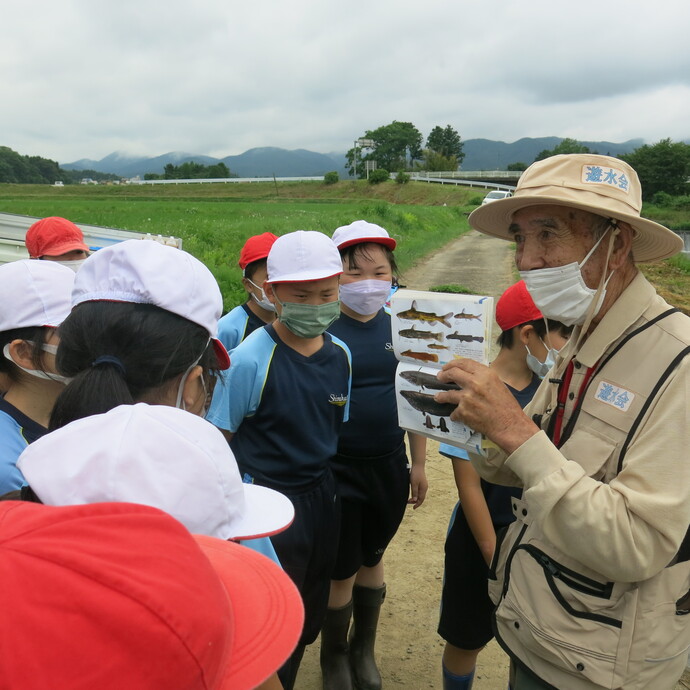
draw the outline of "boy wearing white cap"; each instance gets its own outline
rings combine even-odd
[[[271,538],[282,564],[301,592],[305,606],[305,625],[301,641],[290,661],[281,669],[280,677],[286,689],[292,688],[305,646],[316,640],[326,611],[330,577],[336,553],[339,524],[339,507],[329,461],[336,452],[340,427],[347,420],[351,370],[349,348],[342,342],[325,331],[339,316],[338,283],[342,268],[339,252],[329,237],[319,232],[299,231],[282,236],[274,243],[267,258],[268,278],[263,287],[269,300],[276,306],[277,321],[254,332],[233,351],[233,365],[226,377],[227,385],[217,388],[207,419],[226,431],[245,479],[284,492],[295,504],[295,521],[289,530]]]

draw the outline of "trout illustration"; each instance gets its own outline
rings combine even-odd
[[[426,415],[428,414],[441,417],[448,416],[454,411],[456,406],[454,404],[437,402],[432,395],[425,394],[420,392],[405,390],[401,390],[400,394],[412,407]]]
[[[444,350],[449,350],[448,346],[436,344],[437,343],[432,343],[427,345],[427,347],[431,349]]]
[[[405,350],[407,351],[401,352],[401,356],[407,357],[418,360],[428,362],[438,362],[438,357],[435,353],[421,352],[417,352],[409,350]]]
[[[449,433],[449,430],[445,420],[442,416],[439,421],[439,425],[438,427],[442,433]]]
[[[400,319],[409,320],[416,320],[430,322],[438,322],[450,328],[452,324],[448,321],[453,315],[452,311],[445,315],[438,315],[432,312],[423,312],[416,309],[416,301],[413,300],[410,309],[397,313],[397,315]]]
[[[483,336],[477,336],[465,335],[454,332],[454,333],[447,335],[447,339],[453,339],[458,340],[462,342],[473,342],[473,341],[481,343],[485,340]]]
[[[454,319],[467,320],[480,320],[482,315],[471,314],[467,314],[463,308],[463,311],[454,315]]]
[[[404,370],[399,373],[400,377],[419,387],[436,390],[460,390],[460,388],[457,384],[451,383],[444,383],[438,380],[438,379],[435,375],[419,371]]]
[[[443,333],[435,333],[432,331],[418,330],[417,331],[413,325],[412,328],[398,331],[398,333],[401,337],[413,339],[426,340],[435,340],[439,341],[443,339]]]

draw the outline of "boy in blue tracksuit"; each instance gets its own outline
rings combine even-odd
[[[300,644],[279,674],[284,689],[292,689],[305,646],[316,640],[325,615],[339,531],[339,507],[329,461],[336,453],[341,425],[347,420],[351,378],[350,352],[343,342],[324,331],[339,317],[338,285],[342,267],[340,255],[332,240],[322,233],[299,231],[277,238],[267,259],[268,279],[262,288],[276,309],[277,321],[255,331],[234,350],[225,386],[219,388],[207,419],[226,431],[244,478],[285,493],[295,505],[295,519],[291,528],[271,539],[281,563],[300,591],[305,607],[305,625]]]

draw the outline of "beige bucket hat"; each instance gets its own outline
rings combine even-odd
[[[662,225],[640,217],[640,211],[642,206],[640,181],[634,169],[622,160],[607,156],[592,154],[568,154],[554,156],[532,164],[521,176],[513,197],[480,206],[469,215],[470,226],[483,233],[504,239],[512,239],[509,229],[514,212],[526,207],[547,204],[571,207],[628,223],[634,229],[633,254],[635,262],[653,262],[672,256],[682,249],[683,241],[678,235]]]

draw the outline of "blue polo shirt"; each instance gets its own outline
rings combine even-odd
[[[346,343],[351,352],[352,360],[352,389],[348,422],[343,425],[340,436],[338,452],[348,456],[375,456],[388,454],[400,446],[404,438],[404,433],[399,426],[395,392],[395,380],[397,361],[392,346],[390,314],[382,308],[372,320],[361,322],[344,314],[329,328],[329,332],[336,336]]]
[[[218,337],[229,352],[240,344],[249,334],[265,325],[265,323],[249,309],[248,302],[236,307],[218,321]]]
[[[296,491],[313,486],[326,475],[329,458],[336,454],[339,432],[348,415],[351,380],[351,361],[349,349],[340,339],[324,332],[324,344],[319,351],[307,358],[282,342],[271,324],[252,332],[233,352],[232,364],[223,381],[216,388],[207,419],[219,427],[233,432],[231,446],[241,471],[258,483],[281,489]]]
[[[27,445],[47,433],[47,429],[28,417],[15,407],[6,401],[4,397],[0,397],[0,495],[20,488],[27,483],[24,477],[16,466],[17,459]]]

